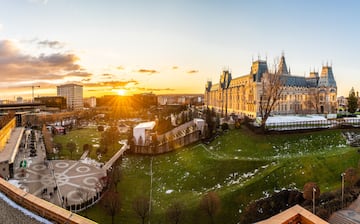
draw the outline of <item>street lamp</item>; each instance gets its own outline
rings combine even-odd
[[[315,187],[313,187],[313,214],[315,214],[315,195],[316,191]]]
[[[346,173],[341,173],[342,183],[342,193],[341,197],[342,199],[341,208],[343,208],[344,196],[344,180]]]

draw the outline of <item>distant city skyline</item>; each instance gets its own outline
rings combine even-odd
[[[321,71],[322,65],[332,64],[338,88],[338,96],[347,96],[352,87],[360,92],[360,66],[358,62],[360,29],[357,25],[360,16],[357,12],[360,7],[360,2],[353,0],[338,0],[298,1],[274,0],[270,1],[200,0],[195,1],[185,0],[155,0],[151,1],[139,0],[100,1],[94,0],[26,0],[6,1],[0,0],[0,83],[1,99],[14,99],[19,96],[31,98],[32,92],[31,86],[41,86],[34,89],[35,96],[56,95],[56,86],[68,83],[76,83],[84,86],[84,97],[107,95],[111,94],[128,95],[144,92],[151,92],[158,94],[204,93],[206,81],[211,80],[216,83],[223,68],[230,69],[233,77],[238,77],[249,73],[252,60],[267,59],[270,68],[283,52],[292,74],[308,76],[310,71]]]

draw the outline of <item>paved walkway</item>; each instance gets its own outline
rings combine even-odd
[[[100,182],[99,180],[106,175],[106,170],[100,168],[95,166],[83,163],[81,161],[65,160],[57,160],[47,161],[46,158],[45,148],[40,136],[39,132],[37,132],[36,143],[36,157],[30,157],[30,150],[26,147],[19,152],[14,163],[14,177],[13,182],[17,182],[20,188],[24,190],[59,206],[64,207],[72,205],[80,204],[93,197],[101,190]],[[27,168],[20,168],[20,162],[25,159],[27,162]]]
[[[338,211],[331,215],[331,216],[329,219],[329,223],[334,224],[360,224],[360,195],[348,208]]]

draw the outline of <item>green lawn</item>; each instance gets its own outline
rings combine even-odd
[[[165,217],[165,212],[169,205],[175,202],[181,202],[184,206],[184,214],[180,223],[208,223],[208,219],[198,207],[202,195],[209,191],[216,191],[221,198],[221,210],[216,219],[216,223],[237,223],[246,205],[251,201],[265,196],[283,188],[296,188],[301,189],[306,182],[311,181],[317,182],[322,192],[334,190],[340,186],[340,173],[350,166],[357,167],[359,156],[357,149],[346,146],[340,130],[329,130],[303,134],[265,135],[256,135],[245,129],[233,130],[216,139],[209,145],[196,144],[174,152],[153,157],[153,183],[151,223],[169,223]],[[140,219],[135,214],[132,208],[132,203],[135,198],[142,195],[149,195],[150,189],[150,165],[151,157],[131,155],[126,155],[121,164],[123,177],[118,189],[121,195],[122,209],[115,218],[116,223],[140,223]],[[110,223],[110,217],[105,214],[100,205],[97,205],[87,211],[87,216],[101,223]]]

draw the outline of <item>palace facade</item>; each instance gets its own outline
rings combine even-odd
[[[326,65],[322,66],[321,74],[314,71],[310,72],[309,77],[293,75],[287,67],[283,54],[275,72],[275,73],[281,75],[282,80],[284,80],[282,87],[282,93],[280,98],[277,102],[272,112],[273,115],[300,114],[323,114],[336,113],[337,109],[337,87],[332,70],[332,66]],[[267,61],[261,60],[253,61],[249,74],[232,79],[231,74],[228,70],[223,71],[220,77],[220,83],[214,84],[209,80],[205,88],[204,101],[206,106],[213,108],[224,116],[231,114],[235,114],[241,117],[247,116],[253,118],[260,116],[259,105],[262,88],[262,78],[264,74],[268,73],[268,68]]]

